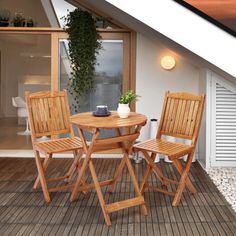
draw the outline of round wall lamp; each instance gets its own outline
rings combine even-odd
[[[161,61],[161,65],[163,69],[168,70],[170,70],[174,68],[176,64],[175,59],[171,56],[165,56],[163,57],[162,57]]]

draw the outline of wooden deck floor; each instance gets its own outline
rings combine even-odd
[[[187,191],[184,192],[182,200],[179,206],[174,208],[171,205],[171,198],[162,194],[146,191],[145,194],[145,200],[149,209],[149,213],[147,217],[140,214],[139,207],[132,208],[117,212],[111,214],[112,226],[109,227],[105,225],[98,199],[94,191],[84,195],[79,193],[77,202],[69,203],[69,192],[52,193],[52,202],[48,205],[44,203],[41,191],[32,191],[33,180],[36,175],[36,171],[35,164],[33,159],[24,159],[0,158],[0,235],[110,235],[114,236],[119,235],[182,235],[208,235],[206,236],[215,235],[236,235],[236,215],[197,162],[193,164],[190,177],[197,188],[198,192],[195,196],[190,195]],[[129,176],[125,173],[122,178],[113,194],[106,193],[106,187],[102,189],[105,193],[106,201],[121,200],[134,195]],[[97,172],[101,180],[110,177],[119,161],[116,159],[101,159],[94,160]],[[69,165],[70,160],[66,159],[56,159],[49,170],[51,175],[55,176],[62,171],[65,166]],[[174,178],[178,176],[171,164],[161,163],[162,168],[167,176]],[[144,163],[133,165],[140,183],[146,165]],[[150,180],[151,184],[158,182],[153,175]]]

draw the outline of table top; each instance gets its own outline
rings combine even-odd
[[[110,116],[104,117],[96,117],[92,115],[92,112],[81,113],[71,116],[70,121],[74,124],[81,127],[90,129],[93,128],[101,128],[108,129],[126,127],[131,127],[136,125],[140,125],[144,126],[146,124],[147,118],[146,116],[138,113],[132,112],[131,111],[128,118],[120,118],[117,113],[116,111],[112,111]]]

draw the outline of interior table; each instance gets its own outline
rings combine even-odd
[[[147,210],[144,199],[140,191],[138,184],[129,156],[132,151],[132,148],[135,141],[139,136],[141,128],[146,124],[147,119],[144,115],[133,112],[131,112],[128,118],[119,118],[117,112],[111,112],[111,115],[106,117],[96,117],[90,112],[76,114],[71,117],[71,123],[77,126],[81,140],[82,140],[85,157],[71,194],[70,201],[75,201],[78,192],[85,191],[95,188],[97,193],[101,208],[107,225],[111,225],[109,213],[130,207],[140,205],[143,214],[147,216]],[[120,147],[124,156],[115,171],[113,178],[111,179],[99,182],[91,156],[93,152],[115,149]],[[118,202],[106,204],[100,187],[109,185],[109,193],[113,192],[117,182],[125,166],[128,166],[128,171],[131,177],[136,195],[136,197]],[[81,185],[81,180],[87,168],[88,167],[92,177],[93,183],[89,184]],[[107,130],[116,129],[116,136],[108,138],[101,138],[99,137],[101,129]],[[84,132],[85,130],[93,134],[92,135],[91,142],[88,143],[85,138]]]

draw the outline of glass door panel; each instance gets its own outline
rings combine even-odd
[[[79,107],[79,112],[94,111],[97,105],[107,105],[109,110],[116,110],[118,102],[119,97],[122,91],[123,77],[123,40],[102,40],[102,48],[99,52],[99,54],[97,57],[97,64],[95,68],[95,90],[92,92],[80,98]],[[69,79],[71,75],[70,62],[68,50],[68,41],[63,39],[59,41],[59,46],[60,54],[59,52],[60,62],[60,69],[59,73],[60,77],[60,90],[64,89],[68,89]],[[73,102],[73,97],[70,96],[70,106]]]
[[[1,54],[1,75],[0,94],[1,98],[0,109],[1,113],[0,114],[0,150],[32,150],[31,138],[26,128],[26,119],[27,115],[25,107],[25,91],[33,92],[44,91],[51,91],[51,35],[41,35],[34,32],[32,34],[8,32],[10,33],[0,33],[0,49],[4,49]],[[16,97],[21,97],[22,102],[17,104],[11,101]],[[23,106],[23,107],[19,113],[18,108]]]
[[[79,112],[95,111],[97,105],[107,105],[109,110],[115,110],[117,109],[119,97],[122,92],[123,84],[123,40],[101,40],[102,48],[99,52],[97,59],[97,64],[95,68],[95,90],[92,92],[87,94],[79,99]],[[71,76],[70,62],[68,50],[68,40],[60,39],[59,42],[59,76],[60,78],[59,83],[60,90],[64,89],[68,89],[69,83],[69,79]],[[75,113],[72,108],[73,101],[73,97],[69,94],[69,99],[71,110],[71,114]],[[106,136],[102,131],[101,137],[111,136],[114,135],[114,131],[109,131],[111,132],[106,132]],[[87,133],[88,140],[90,136]]]

